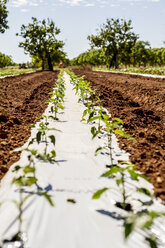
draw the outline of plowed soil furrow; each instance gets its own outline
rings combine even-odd
[[[9,153],[14,149],[21,146],[26,142],[30,135],[30,124],[35,123],[37,119],[44,111],[47,106],[45,102],[49,97],[48,93],[51,91],[56,81],[58,72],[42,72],[34,73],[12,77],[0,79],[0,180],[7,171],[11,164],[12,164],[19,159],[19,153]]]
[[[81,70],[73,70],[77,75],[82,76],[87,80],[91,82],[91,87],[95,89],[101,100],[104,107],[108,109],[112,116],[121,118],[124,122],[125,131],[135,137],[137,142],[132,141],[130,140],[120,139],[120,146],[127,150],[131,155],[130,159],[142,173],[146,174],[155,187],[155,195],[160,197],[165,201],[165,79],[158,79],[133,75],[127,75],[103,72],[96,72]]]

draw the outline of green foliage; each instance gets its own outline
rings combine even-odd
[[[144,233],[145,235],[145,239],[148,243],[150,247],[151,248],[158,248],[159,246],[159,241],[155,234],[153,234],[152,230],[152,226],[153,226],[156,219],[161,217],[165,217],[165,213],[161,212],[151,211],[147,211],[147,210],[145,211],[136,213],[132,213],[125,219],[124,226],[124,235],[126,240],[131,234],[131,233],[137,229],[147,230],[148,231]]]
[[[59,74],[56,86],[54,87],[53,92],[50,92],[51,98],[50,98],[45,102],[48,103],[52,103],[51,111],[54,116],[49,116],[49,118],[51,118],[55,120],[58,120],[57,115],[59,109],[64,110],[63,104],[64,100],[65,92],[64,94],[65,90],[65,87],[63,77],[63,72],[62,70]]]
[[[47,152],[48,140],[49,139],[51,143],[55,146],[56,140],[54,135],[48,135],[48,131],[60,131],[54,128],[49,128],[49,122],[48,120],[50,116],[43,115],[37,118],[43,120],[39,124],[38,131],[37,129],[36,137],[32,138],[28,144],[28,148],[19,149],[19,151],[26,151],[28,154],[27,159],[28,157],[28,163],[22,166],[16,165],[13,171],[16,175],[11,183],[18,187],[19,196],[19,200],[13,200],[19,212],[18,217],[19,226],[18,231],[14,237],[18,237],[18,240],[22,241],[21,240],[22,229],[23,215],[24,205],[26,201],[31,195],[36,194],[44,197],[52,207],[54,203],[51,197],[52,196],[47,193],[46,189],[42,189],[38,184],[38,179],[36,175],[36,162],[39,158],[45,162],[56,162],[55,157],[56,159],[56,152],[53,148],[49,153]],[[57,103],[58,108],[64,109],[61,103],[63,100],[65,87],[63,77],[63,72],[61,71],[58,77],[57,84],[54,90],[51,94],[53,97],[57,95],[57,88],[58,90],[58,98],[59,102]],[[45,145],[44,153],[40,153],[37,149],[30,149],[30,146],[36,141],[39,145],[42,141]],[[36,126],[32,125],[30,126],[33,128]]]
[[[11,56],[6,55],[2,53],[0,53],[0,68],[2,68],[8,66],[12,66],[14,63],[12,60]]]
[[[104,49],[92,49],[88,51],[80,54],[80,55],[70,61],[70,65],[81,65],[88,64],[93,65],[93,66],[106,64],[105,56],[105,52]]]
[[[89,82],[84,81],[83,78],[79,78],[72,73],[67,71],[71,78],[71,82],[76,90],[76,94],[80,95],[79,101],[81,101],[85,103],[86,108],[83,113],[82,120],[95,125],[91,127],[91,132],[93,138],[102,134],[107,135],[107,141],[103,147],[97,147],[96,153],[108,148],[110,156],[110,168],[100,176],[105,177],[111,180],[115,180],[122,197],[122,202],[116,202],[116,206],[121,208],[124,210],[129,211],[130,214],[124,215],[124,235],[126,239],[129,237],[132,232],[138,228],[146,230],[145,235],[145,239],[150,247],[151,248],[158,248],[159,241],[155,234],[152,231],[152,227],[154,224],[154,220],[159,217],[164,217],[165,213],[162,213],[151,211],[150,212],[146,210],[146,206],[151,206],[153,202],[153,196],[151,192],[147,188],[143,187],[135,186],[138,185],[134,183],[130,193],[130,190],[126,185],[128,179],[134,181],[138,182],[142,178],[147,181],[149,180],[143,175],[135,170],[135,166],[129,162],[123,161],[117,161],[117,164],[113,164],[111,138],[112,134],[115,134],[125,138],[133,139],[130,135],[126,134],[123,129],[123,121],[119,118],[111,118],[105,111],[101,106],[100,99],[95,96],[95,92],[93,92],[90,98],[90,90],[88,91],[87,87],[89,87]],[[105,187],[98,190],[93,194],[92,199],[99,199],[102,195],[102,194],[108,190],[112,189]],[[136,201],[142,204],[139,212],[135,212],[133,208],[132,201]],[[138,194],[143,194],[149,201],[144,201],[138,198]],[[131,197],[137,191],[136,198]]]
[[[104,188],[102,189],[101,189],[97,191],[94,193],[92,198],[95,199],[99,199],[102,194],[106,191],[108,190],[108,188]]]
[[[122,195],[122,202],[120,203],[123,209],[127,208],[127,204],[132,204],[128,201],[130,196],[131,195],[127,194],[126,182],[129,174],[131,179],[135,181],[139,181],[139,177],[140,179],[142,176],[142,174],[137,172],[136,173],[135,166],[130,163],[126,162],[122,162],[117,165],[113,166],[107,171],[100,176],[105,177],[116,179],[116,184],[119,188],[120,191]],[[136,187],[136,191],[140,193],[144,194],[148,197],[152,198],[153,197],[151,193],[148,189]],[[141,202],[142,204],[144,203],[142,202]]]
[[[20,47],[24,48],[25,52],[25,53],[29,53],[32,57],[39,58],[37,59],[42,60],[42,69],[44,70],[45,65],[45,61],[47,62],[49,69],[49,70],[53,70],[53,66],[52,61],[58,62],[65,56],[64,52],[62,50],[64,43],[56,38],[56,36],[60,33],[60,29],[56,27],[54,22],[53,21],[48,19],[46,23],[45,19],[39,22],[36,18],[32,17],[33,22],[27,25],[27,26],[23,25],[21,26],[21,30],[20,34],[16,34],[20,36],[24,39],[24,41],[19,43],[19,47]]]
[[[131,51],[132,47],[134,47],[135,44],[138,38],[138,35],[131,31],[132,29],[131,24],[131,20],[127,21],[123,19],[116,19],[110,18],[112,19],[107,19],[105,25],[104,23],[96,35],[87,36],[90,41],[92,47],[100,47],[104,49],[105,53],[106,62],[109,67],[113,67],[117,68],[119,64],[119,61],[122,60],[122,56],[126,57]],[[127,61],[129,58],[127,57]]]
[[[5,31],[5,30],[9,28],[7,24],[8,23],[7,19],[8,15],[8,11],[7,10],[6,5],[8,1],[9,0],[0,0],[0,33],[4,33]]]

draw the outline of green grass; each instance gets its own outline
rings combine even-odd
[[[10,67],[0,68],[0,77],[7,76],[19,75],[22,74],[31,72],[35,72],[37,70],[33,68],[27,69],[19,69],[19,67],[17,66],[12,66]]]
[[[165,77],[165,66],[155,66],[151,67],[153,66],[139,67],[129,67],[125,68],[124,66],[122,69],[122,67],[118,69],[108,69],[108,68],[104,66],[102,67],[93,67],[93,70],[106,71],[119,72],[126,73],[130,73],[145,74],[160,75],[164,75]]]

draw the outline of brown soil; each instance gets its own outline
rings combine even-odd
[[[48,94],[52,89],[56,81],[58,72],[44,72],[40,72],[0,79],[0,144],[0,180],[11,165],[19,159],[19,153],[9,153],[14,149],[21,146],[26,142],[30,135],[30,124],[35,123],[37,119],[44,111],[46,107],[45,101],[49,98]]]
[[[146,174],[155,187],[155,195],[160,197],[165,201],[165,79],[157,79],[133,75],[128,75],[103,72],[95,72],[75,69],[74,71],[77,75],[82,76],[91,83],[92,88],[97,89],[97,93],[102,101],[103,106],[107,108],[113,117],[120,117],[124,122],[125,131],[135,137],[137,142],[131,141],[133,140],[120,139],[120,146],[129,152],[131,155],[130,159],[142,173]]]

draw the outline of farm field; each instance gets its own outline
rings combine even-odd
[[[18,66],[12,66],[10,67],[0,68],[0,77],[11,76],[23,74],[27,73],[34,72],[37,70],[32,68],[28,69],[19,69]]]
[[[160,197],[165,201],[165,124],[164,126],[165,120],[165,79],[155,79],[147,77],[142,77],[134,75],[127,75],[102,72],[95,72],[75,69],[74,72],[78,75],[91,82],[91,88],[95,89],[102,102],[102,105],[109,110],[113,117],[120,117],[124,122],[125,131],[135,137],[137,142],[120,138],[120,146],[129,152],[131,155],[130,159],[140,171],[147,175],[155,188],[155,195]]]
[[[67,246],[71,247],[108,248],[110,243],[112,247],[133,248],[149,248],[149,241],[158,233],[156,240],[153,238],[154,243],[159,242],[160,248],[164,248],[164,221],[163,216],[164,206],[158,201],[152,197],[152,185],[146,180],[145,176],[135,171],[135,167],[128,162],[128,153],[119,148],[114,133],[108,133],[110,115],[105,113],[101,105],[94,109],[96,116],[98,109],[104,113],[103,118],[108,118],[108,122],[103,126],[92,120],[88,121],[84,114],[87,109],[87,102],[93,104],[92,92],[87,82],[77,77],[67,70],[61,72],[48,95],[52,97],[47,100],[49,104],[36,124],[32,126],[31,135],[22,150],[20,160],[12,166],[1,182],[0,198],[2,203],[0,209],[0,247],[10,247],[13,243],[19,247],[39,248],[56,246],[62,248]],[[136,225],[130,230],[130,221],[134,222],[134,218],[144,221],[145,227],[151,219],[150,225],[146,232],[136,230]],[[46,72],[38,75],[47,81],[55,75],[50,75]],[[113,124],[117,123],[118,128],[114,127],[113,131],[121,131],[120,126],[121,120],[117,118]],[[102,132],[92,140],[92,135],[97,128],[101,128]],[[37,74],[33,74],[30,81],[38,81]],[[101,146],[103,150],[94,156]],[[107,142],[111,136],[111,143]],[[105,150],[105,143],[109,151]],[[120,177],[123,183],[118,182]],[[124,164],[119,163],[124,160]],[[130,237],[125,237],[131,233]],[[90,95],[86,94],[89,90]],[[63,238],[65,232],[65,240]]]
[[[165,76],[165,67],[163,66],[150,66],[142,67],[144,66],[139,67],[135,67],[131,66],[126,68],[125,67],[121,67],[118,69],[112,69],[114,68],[108,69],[107,67],[101,66],[103,67],[93,67],[93,70],[100,71],[115,72],[132,73],[145,74],[158,75]]]
[[[19,154],[14,153],[10,154],[12,150],[23,145],[27,140],[30,134],[30,124],[35,123],[37,117],[41,115],[44,111],[46,107],[45,101],[49,98],[48,92],[50,92],[52,88],[57,77],[58,72],[56,71],[54,72],[43,72],[33,73],[26,75],[22,75],[0,79],[0,139],[0,179],[7,171],[11,164],[18,160]]]

